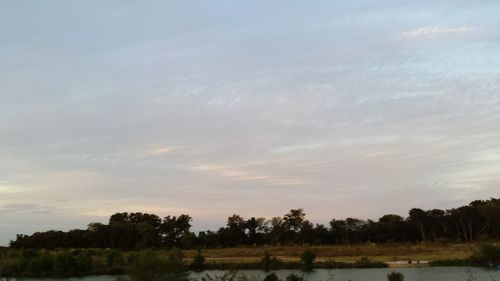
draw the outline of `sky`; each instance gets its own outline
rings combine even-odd
[[[121,211],[152,212],[161,216],[187,213],[194,217],[193,230],[214,229],[225,224],[226,217],[236,213],[246,217],[270,217],[283,215],[293,208],[304,208],[309,220],[326,224],[330,219],[352,217],[375,219],[386,213],[405,215],[410,208],[450,208],[500,195],[500,1],[459,0],[273,1],[264,0],[240,1],[5,1],[0,2],[0,244],[5,244],[19,233],[30,234],[37,230],[85,228],[90,221],[106,222],[111,214]]]

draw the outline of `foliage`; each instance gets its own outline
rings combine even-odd
[[[263,280],[264,281],[280,281],[280,280],[276,274],[275,273],[271,273],[267,275],[266,276]]]
[[[306,271],[310,271],[313,269],[313,265],[316,258],[316,256],[315,252],[309,249],[308,249],[304,251],[301,256],[301,260],[303,264],[303,269]]]
[[[262,281],[283,281],[275,273],[271,273],[267,275],[262,279],[257,275],[255,276],[242,273],[238,273],[237,271],[231,271],[221,275],[217,276],[213,276],[209,274],[207,274],[201,278],[201,281]],[[307,281],[303,276],[299,276],[295,274],[291,274],[286,277],[285,281]]]
[[[432,266],[439,266],[443,267],[448,266],[452,267],[463,266],[471,266],[475,263],[468,259],[450,259],[446,260],[441,260],[433,261],[429,262],[429,265]]]
[[[387,277],[388,281],[404,281],[404,275],[402,273],[398,272],[391,272],[391,273],[387,275]]]
[[[343,220],[332,219],[327,226],[309,222],[303,209],[293,209],[283,216],[269,219],[252,217],[248,219],[236,214],[229,217],[225,226],[216,231],[202,231],[197,234],[190,231],[192,217],[188,215],[167,216],[162,219],[156,215],[145,213],[117,213],[111,216],[107,224],[91,223],[86,230],[54,231],[38,232],[31,235],[18,235],[11,243],[11,247],[17,249],[60,249],[83,248],[121,249],[130,250],[158,248],[209,248],[232,247],[244,245],[273,245],[296,244],[349,244],[372,243],[447,241],[475,242],[485,239],[500,239],[500,198],[487,200],[476,200],[467,205],[448,210],[425,210],[417,208],[410,209],[407,219],[394,214],[384,215],[376,221],[351,218]],[[28,259],[33,258],[33,250],[17,253]]]
[[[157,254],[152,251],[145,251],[137,256],[129,267],[127,271],[129,278],[133,281],[189,281],[188,274],[182,263],[182,255],[179,254],[179,251],[173,251],[166,260],[161,259]]]
[[[387,267],[387,264],[382,262],[370,261],[367,257],[363,257],[362,259],[352,263],[352,267],[355,268],[382,268]]]
[[[118,266],[123,266],[124,264],[124,260],[122,252],[121,252],[117,250],[112,250],[108,252],[106,256],[106,263],[109,268],[114,268]]]
[[[494,245],[488,244],[482,244],[480,248],[472,255],[471,259],[473,263],[484,266],[494,266],[500,264],[500,247]]]
[[[305,280],[303,276],[299,276],[295,274],[291,274],[286,277],[286,281],[308,281],[306,280]]]
[[[262,265],[262,269],[265,271],[267,271],[278,268],[280,264],[280,260],[276,257],[274,257],[267,251],[265,251],[261,261]]]
[[[42,253],[36,257],[31,259],[27,271],[32,274],[43,275],[49,275],[52,271],[53,273],[53,258],[51,254],[46,253]]]
[[[249,278],[245,277],[241,277],[245,275],[244,274],[239,274],[235,271],[230,271],[226,273],[222,275],[219,275],[213,276],[209,274],[204,274],[206,275],[201,278],[201,281],[245,281]]]
[[[65,252],[56,253],[54,257],[53,264],[53,270],[56,275],[63,276],[67,276],[76,274],[76,267],[77,263],[75,258],[73,254],[72,253],[68,251],[63,251]]]
[[[205,257],[202,255],[200,250],[198,250],[196,255],[194,256],[190,266],[194,271],[202,271],[204,268],[205,261]]]
[[[131,264],[127,270],[127,272],[131,280],[136,281],[148,281],[161,280],[162,276],[166,273],[166,265],[165,261],[163,261],[156,255],[151,251],[146,251],[137,256]]]

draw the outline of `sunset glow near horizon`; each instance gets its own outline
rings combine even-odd
[[[193,217],[194,230],[218,228],[233,212],[246,217],[271,217],[284,215],[291,208],[303,208],[312,222],[326,223],[333,218],[354,217],[376,219],[386,213],[405,215],[410,208],[451,208],[476,200],[500,195],[500,1],[434,1],[181,1],[2,1],[0,15],[0,246],[15,238],[16,233],[30,234],[38,230],[84,228],[91,221],[105,222],[112,213],[123,211],[151,212],[162,216],[186,213]]]

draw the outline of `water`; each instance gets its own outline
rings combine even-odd
[[[303,273],[297,270],[280,270],[275,272],[279,277],[283,279],[288,275],[292,273],[302,275],[309,281],[386,281],[388,272],[397,271],[405,274],[405,281],[496,281],[500,281],[500,270],[469,267],[425,267],[423,268],[379,269],[347,269],[333,270],[319,269],[309,273]],[[55,279],[33,279],[23,278],[13,279],[16,281],[115,281],[116,277],[112,276],[90,276],[92,277]],[[215,271],[207,271],[200,273],[192,273],[191,277],[195,279],[199,279],[207,273],[213,276],[222,275],[228,271]],[[257,270],[243,270],[239,273],[243,273],[250,277],[260,277],[261,280],[267,273]]]

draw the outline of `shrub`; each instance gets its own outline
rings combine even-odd
[[[31,258],[21,257],[17,262],[17,266],[19,271],[24,273],[25,272],[26,272],[32,259]]]
[[[113,268],[118,266],[122,266],[124,263],[123,255],[120,251],[114,250],[113,250],[106,254],[106,264],[109,268]]]
[[[276,269],[279,267],[280,261],[277,257],[273,257],[268,251],[265,251],[264,255],[261,260],[262,268],[264,271],[268,271],[272,269]]]
[[[316,254],[312,250],[308,249],[304,251],[301,256],[301,260],[303,264],[303,270],[307,271],[311,271],[313,269],[313,265],[316,258]]]
[[[235,271],[231,271],[219,276],[214,276],[207,274],[201,278],[201,281],[235,281],[236,279],[237,272]]]
[[[62,276],[66,276],[71,275],[75,273],[76,261],[76,260],[72,253],[67,251],[62,252],[58,253],[54,256],[53,265],[53,270],[56,275]]]
[[[92,257],[89,253],[85,251],[86,252],[80,252],[75,258],[75,270],[77,275],[82,275],[82,274],[90,272],[93,268],[93,261]]]
[[[471,260],[475,263],[479,265],[486,266],[491,266],[500,263],[500,248],[496,246],[489,244],[483,244],[478,251],[477,251],[471,256]]]
[[[5,253],[5,256],[9,258],[18,258],[22,255],[21,254],[20,250],[15,249],[11,249],[6,252],[8,253]]]
[[[303,276],[299,276],[295,274],[291,274],[286,277],[286,281],[306,281]]]
[[[361,259],[353,263],[352,266],[354,268],[383,268],[389,266],[385,263],[381,262],[371,261],[366,257],[362,257]]]
[[[5,277],[13,277],[18,275],[19,271],[19,269],[16,263],[12,261],[4,261],[0,266],[0,276]]]
[[[137,256],[127,270],[129,276],[132,281],[188,281],[188,273],[185,269],[182,263],[182,254],[177,250],[170,253],[169,257],[165,260],[160,259],[153,251],[145,251]]]
[[[128,264],[132,264],[138,256],[138,254],[136,253],[132,253],[130,254],[129,254],[127,258],[127,262]]]
[[[471,266],[475,263],[472,263],[470,259],[452,259],[448,260],[443,260],[431,261],[429,262],[429,266],[450,266],[454,267],[461,266]]]
[[[31,249],[27,249],[22,251],[21,256],[24,258],[30,259],[34,258],[38,256],[38,254],[35,250]]]
[[[198,271],[202,271],[204,267],[205,259],[200,250],[198,250],[196,255],[193,258],[191,265],[190,265],[193,270]]]
[[[263,280],[264,281],[280,281],[280,280],[276,274],[274,273],[270,273],[272,274],[268,274]]]
[[[171,271],[186,270],[184,267],[183,260],[183,255],[180,249],[173,249],[169,254],[168,258],[167,259],[167,265]]]
[[[36,258],[32,259],[29,264],[28,268],[28,272],[32,275],[48,275],[52,274],[53,270],[53,256],[47,253],[43,253]]]
[[[398,272],[391,272],[391,273],[387,275],[387,277],[388,281],[403,281],[404,279],[404,275],[402,273]]]
[[[144,281],[159,280],[164,273],[165,275],[165,263],[160,260],[157,255],[150,251],[146,251],[136,256],[133,260],[128,269],[128,274],[131,280],[136,281]]]
[[[239,273],[236,271],[229,271],[222,275],[212,275],[206,274],[199,280],[204,281],[258,281],[262,280],[259,275],[251,275],[243,273]],[[269,281],[280,281],[280,279],[273,273],[268,275],[267,275],[264,280]],[[297,280],[291,280],[294,281],[303,281],[303,279],[299,279]],[[269,280],[267,279],[270,278]]]

